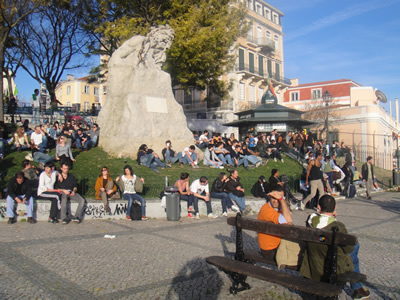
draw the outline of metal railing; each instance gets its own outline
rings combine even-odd
[[[239,64],[235,69],[236,72],[245,72],[262,77],[266,79],[270,78],[282,83],[289,85],[290,85],[290,79],[280,76],[280,74],[275,72],[269,72],[263,69],[262,70],[260,69],[256,66],[251,66],[247,64]]]

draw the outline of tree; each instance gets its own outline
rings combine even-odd
[[[82,30],[80,26],[82,11],[81,1],[76,1],[62,2],[54,1],[48,5],[47,9],[30,15],[16,27],[14,34],[16,38],[18,47],[24,58],[22,66],[38,83],[44,82],[49,93],[50,97],[51,103],[55,103],[55,89],[60,81],[64,71],[84,66],[85,51],[89,42],[87,35]]]
[[[0,2],[0,68],[2,71],[4,64],[4,58],[6,46],[7,41],[11,31],[23,20],[32,13],[38,10],[46,2],[39,0],[4,0]],[[0,121],[4,121],[3,104],[4,106],[3,97],[4,99],[3,90],[3,72],[0,72]]]
[[[231,5],[231,1],[227,0],[138,0],[134,1],[122,0],[103,0],[97,1],[87,0],[86,5],[92,9],[87,11],[84,21],[84,29],[95,35],[95,39],[91,45],[93,53],[110,56],[124,41],[137,34],[145,35],[152,26],[169,23],[175,31],[175,38],[172,45],[167,54],[167,60],[164,69],[170,73],[174,84],[180,84],[187,90],[192,87],[202,89],[209,88],[210,92],[222,96],[226,95],[227,85],[220,78],[231,65],[233,56],[229,50],[239,36],[247,32],[245,16],[247,11],[241,6],[237,8]]]
[[[7,93],[10,97],[14,95],[14,91],[12,88],[12,80],[16,75],[18,70],[21,66],[22,65],[23,57],[21,53],[14,43],[14,38],[10,35],[6,44],[6,48],[4,54],[4,59],[3,74],[6,78],[8,83],[8,91]]]

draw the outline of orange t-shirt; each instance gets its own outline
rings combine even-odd
[[[258,241],[259,245],[262,250],[272,250],[278,248],[279,245],[282,238],[262,233],[258,233]],[[268,201],[268,203],[264,204],[259,213],[257,219],[265,221],[274,223],[275,224],[279,224],[279,220],[280,212],[277,211],[273,208],[271,206]]]

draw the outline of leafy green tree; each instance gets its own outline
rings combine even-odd
[[[85,66],[85,54],[89,40],[86,33],[82,29],[80,25],[82,14],[82,4],[81,0],[59,1],[56,0],[49,4],[46,10],[39,11],[30,15],[16,27],[13,33],[14,34],[17,46],[24,58],[22,66],[33,79],[40,83],[44,82],[49,93],[52,104],[56,104],[55,90],[63,75],[64,71]]]
[[[0,69],[3,70],[6,45],[11,31],[23,20],[32,13],[36,11],[46,3],[44,1],[26,0],[1,0],[0,3]],[[3,98],[3,72],[0,72],[0,121],[4,121],[3,106],[4,105]]]
[[[94,39],[91,45],[91,49],[94,54],[106,55],[110,56],[123,42],[137,34],[145,35],[151,27],[168,23],[175,31],[175,38],[172,45],[167,54],[167,61],[163,68],[170,73],[174,84],[180,84],[187,90],[192,87],[202,89],[209,88],[213,93],[222,97],[226,95],[228,85],[220,78],[231,65],[233,58],[233,52],[231,48],[238,37],[247,32],[246,23],[246,11],[244,7],[239,5],[234,6],[230,0],[138,0],[134,1],[122,0],[87,0],[86,4],[88,8],[83,23],[83,27],[94,35]],[[93,71],[100,73],[105,70],[100,67]],[[102,61],[104,67],[107,60]]]

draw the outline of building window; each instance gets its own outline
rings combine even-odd
[[[279,23],[280,25],[279,18],[278,14],[274,13],[273,14],[273,20],[272,20],[275,24],[279,25]]]
[[[271,35],[270,31],[266,31],[266,36],[267,40],[271,40]]]
[[[249,53],[249,72],[251,73],[255,73],[254,60],[254,54],[250,52]]]
[[[88,111],[90,108],[90,102],[86,102],[88,101],[84,102],[84,111]]]
[[[256,40],[257,38],[257,43],[258,45],[262,44],[263,37],[262,33],[262,29],[261,27],[257,27],[257,35]]]
[[[239,49],[239,71],[243,71],[245,68],[245,62],[244,51],[243,49]]]
[[[275,79],[280,82],[281,80],[280,69],[280,65],[279,63],[275,63]]]
[[[245,84],[243,83],[239,83],[239,100],[241,101],[245,101]]]
[[[256,99],[255,86],[251,85],[249,87],[249,101],[253,103],[257,102],[256,101]]]
[[[185,90],[184,91],[184,102],[185,106],[187,104],[192,104],[192,94]]]
[[[262,15],[262,6],[258,4],[256,4],[256,10],[257,14]]]
[[[290,92],[290,101],[299,101],[299,92],[297,91],[295,92]]]
[[[271,12],[268,8],[264,8],[264,17],[269,20],[271,20]]]
[[[66,102],[66,107],[71,107],[71,103],[70,102]]]
[[[273,73],[272,72],[272,62],[271,60],[267,60],[267,65],[268,77],[271,78]]]
[[[259,55],[258,58],[258,72],[260,76],[264,77],[264,57]]]
[[[94,90],[94,95],[99,95],[99,88],[98,87],[94,87],[93,92]]]
[[[67,95],[71,94],[71,86],[68,85],[67,88]]]
[[[248,5],[248,8],[251,10],[253,10],[253,0],[249,0],[247,1]]]
[[[90,94],[90,86],[89,85],[85,85],[84,88],[84,93],[86,94]]]
[[[278,50],[279,48],[279,37],[276,35],[274,35],[275,50]]]
[[[321,89],[313,89],[312,92],[312,99],[314,100],[323,98],[322,97],[322,93]]]

